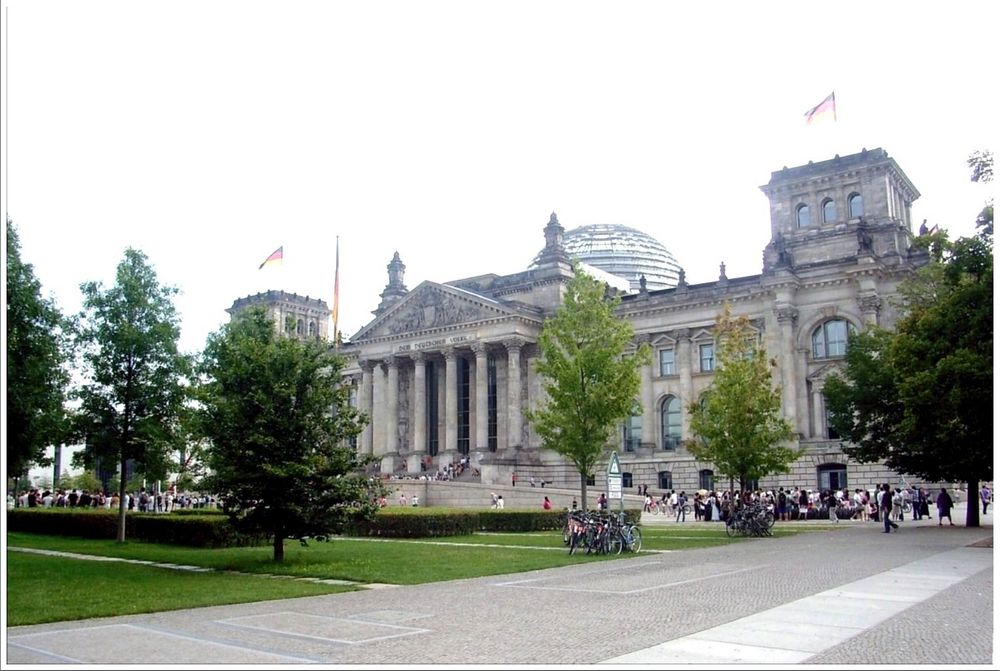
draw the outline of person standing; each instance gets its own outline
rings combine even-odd
[[[891,530],[898,530],[899,526],[891,520],[892,502],[893,494],[888,483],[884,483],[881,488],[881,492],[878,495],[878,504],[879,514],[883,523],[884,529],[883,533],[890,533]]]
[[[936,502],[939,518],[939,526],[942,526],[942,520],[947,516],[950,525],[954,526],[951,518],[951,510],[954,505],[952,498],[947,491],[946,487],[941,487],[940,493],[938,494]]]
[[[678,495],[677,502],[676,522],[680,523],[686,521],[685,506],[687,502],[687,498],[684,490]]]
[[[980,490],[980,496],[983,508],[982,513],[984,515],[988,514],[987,513],[988,506],[991,501],[992,493],[989,487],[985,483]]]

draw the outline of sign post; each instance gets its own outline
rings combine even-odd
[[[607,485],[609,504],[611,499],[619,499],[619,512],[623,511],[622,472],[617,452],[612,451],[607,470]]]

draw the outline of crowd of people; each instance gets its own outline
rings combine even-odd
[[[727,490],[700,490],[689,498],[686,492],[671,490],[657,497],[648,493],[648,487],[640,486],[639,493],[644,496],[644,512],[667,512],[679,522],[685,521],[685,504],[690,502],[695,521],[726,521],[735,508],[749,503],[761,503],[773,511],[777,520],[790,521],[823,518],[838,522],[843,519],[898,522],[904,520],[904,510],[909,509],[913,520],[932,518],[931,507],[935,507],[940,525],[946,518],[951,524],[951,512],[958,494],[952,496],[944,486],[938,492],[915,486],[892,487],[884,483],[873,492],[866,488],[823,490],[800,487],[788,488],[780,487],[776,490],[751,490],[732,494]],[[984,515],[992,499],[992,491],[984,484],[980,494]],[[598,509],[602,507],[602,493],[597,500]]]
[[[17,507],[34,508],[83,508],[117,510],[121,502],[118,492],[94,491],[75,489],[45,489],[33,488],[19,493],[17,498],[8,493],[7,504],[8,509]],[[171,489],[161,492],[147,492],[144,487],[138,491],[125,494],[126,510],[140,512],[167,513],[182,509],[187,509],[216,507],[216,500],[213,496],[184,493],[176,493]]]

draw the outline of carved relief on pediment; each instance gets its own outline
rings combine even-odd
[[[384,323],[379,326],[375,335],[393,335],[479,321],[499,316],[500,312],[437,289],[428,288],[410,296],[391,314],[386,316]]]

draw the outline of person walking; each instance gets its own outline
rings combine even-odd
[[[884,529],[883,533],[888,533],[892,530],[898,531],[899,527],[891,518],[892,505],[892,500],[893,494],[888,483],[884,483],[881,488],[881,492],[878,495],[878,502],[879,514],[883,523]]]
[[[686,521],[685,506],[687,502],[686,492],[682,490],[677,499],[677,505],[676,522],[680,523]]]
[[[951,510],[954,505],[952,498],[947,491],[946,487],[941,487],[940,493],[938,494],[936,502],[939,518],[939,526],[942,526],[942,520],[947,516],[950,525],[954,526],[951,518]]]
[[[986,516],[988,505],[991,503],[992,493],[989,487],[985,483],[980,490],[980,496],[983,508],[981,513]]]

